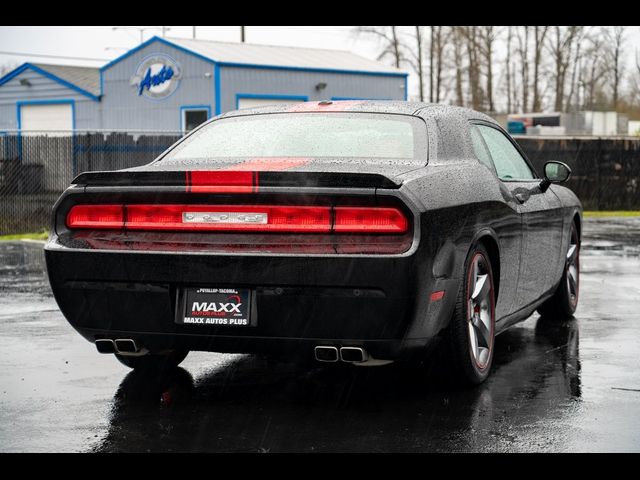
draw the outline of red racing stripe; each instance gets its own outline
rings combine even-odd
[[[224,170],[216,171],[201,171],[195,170],[186,172],[186,191],[194,193],[252,193],[257,190],[257,182],[253,171],[228,171]]]
[[[305,165],[311,159],[302,157],[259,157],[231,166],[212,171],[186,171],[186,192],[201,193],[254,193],[258,191],[259,177],[259,171],[282,171]],[[297,104],[288,110],[291,112],[338,112],[347,111],[352,107],[366,102],[363,101],[337,101],[329,103],[309,102]]]
[[[260,157],[214,171],[201,171],[195,170],[186,172],[186,191],[194,193],[256,193],[258,189],[260,171],[282,171],[301,166],[309,162],[311,158],[295,157]]]

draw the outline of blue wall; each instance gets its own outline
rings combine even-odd
[[[97,101],[28,69],[0,87],[0,130],[17,129],[16,101],[74,99],[76,129],[93,129],[139,131],[145,130],[178,132],[182,130],[182,110],[190,105],[207,106],[213,114],[236,109],[239,97],[256,97],[318,100],[335,98],[380,99],[405,99],[406,77],[394,75],[377,75],[328,71],[310,71],[302,69],[266,68],[219,64],[188,52],[181,48],[153,39],[102,68],[102,99]],[[162,99],[151,99],[138,95],[138,88],[130,80],[145,57],[157,54],[168,55],[180,65],[182,76],[176,89],[170,96]],[[19,84],[22,77],[33,83],[30,88]],[[327,88],[319,90],[315,86],[325,83]]]

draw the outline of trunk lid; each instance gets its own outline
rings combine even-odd
[[[213,185],[251,185],[255,187],[276,187],[280,186],[360,188],[384,188],[397,189],[402,185],[401,175],[424,166],[425,162],[373,161],[348,161],[304,159],[289,159],[257,159],[240,162],[236,161],[194,162],[184,162],[181,166],[158,162],[145,166],[126,170],[86,172],[79,175],[71,182],[77,185],[98,186],[185,186],[201,184],[206,185],[209,181]]]

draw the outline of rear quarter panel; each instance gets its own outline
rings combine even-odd
[[[405,181],[402,190],[416,202],[421,212],[421,240],[436,259],[434,267],[440,265],[439,256],[443,251],[451,251],[451,268],[439,271],[425,272],[437,278],[448,277],[455,280],[455,291],[447,291],[445,295],[456,295],[460,280],[463,276],[465,259],[473,243],[482,237],[493,239],[497,247],[499,260],[499,272],[493,272],[498,278],[498,300],[496,306],[498,319],[512,312],[518,306],[514,304],[520,261],[521,237],[521,221],[515,204],[502,185],[488,168],[481,164],[474,158],[463,160],[452,160],[445,163],[434,163],[421,170],[413,172]]]

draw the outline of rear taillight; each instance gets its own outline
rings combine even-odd
[[[243,205],[75,205],[70,211],[67,217],[67,227],[71,229],[118,229],[142,231],[226,231],[311,233],[382,233],[401,234],[407,232],[409,225],[407,218],[399,209],[391,207],[319,206]]]
[[[77,205],[72,208],[67,217],[67,226],[72,229],[77,228],[104,229],[122,229],[124,221],[122,205]]]
[[[407,231],[408,227],[407,219],[401,211],[395,208],[385,207],[334,207],[335,213],[333,227],[333,231],[354,233],[358,232],[367,233],[403,233]]]
[[[168,205],[164,206],[150,205],[127,205],[126,210],[126,216],[125,229],[134,230],[176,230],[199,231],[261,231],[284,232],[330,232],[330,209],[325,207],[287,206],[240,206],[218,205]]]

